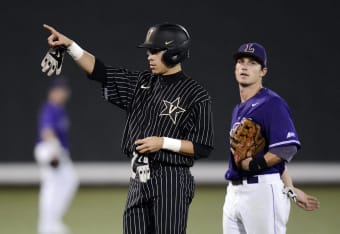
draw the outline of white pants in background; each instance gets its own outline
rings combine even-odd
[[[65,234],[69,232],[63,222],[63,218],[77,190],[79,183],[72,163],[67,154],[60,161],[58,168],[54,168],[47,164],[39,165],[40,168],[41,184],[39,199],[39,210],[38,233],[41,234]]]
[[[258,175],[258,183],[247,184],[247,180],[243,180],[243,184],[237,185],[233,185],[229,183],[223,209],[223,234],[282,234],[286,233],[286,225],[288,221],[290,209],[290,201],[286,194],[283,193],[284,186],[279,174],[271,174],[267,175]]]

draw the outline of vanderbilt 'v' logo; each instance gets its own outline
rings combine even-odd
[[[177,97],[174,101],[170,102],[166,100],[163,100],[165,107],[162,111],[160,115],[161,116],[169,116],[173,123],[174,124],[176,124],[178,114],[185,112],[186,110],[179,106],[180,98],[181,97]]]

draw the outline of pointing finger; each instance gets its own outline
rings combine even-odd
[[[57,31],[52,27],[46,24],[43,24],[43,27],[48,30],[52,33],[56,33]]]

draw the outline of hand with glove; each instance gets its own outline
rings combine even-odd
[[[58,47],[50,48],[41,62],[42,72],[47,73],[48,76],[52,76],[55,72],[56,75],[59,75],[61,72],[62,65],[66,49],[66,47],[64,46],[56,46]]]
[[[61,72],[62,65],[65,52],[67,52],[80,67],[84,71],[88,74],[92,74],[94,68],[95,62],[95,56],[84,50],[75,42],[66,36],[59,32],[54,28],[48,25],[44,24],[43,27],[48,30],[50,34],[47,40],[50,47],[51,47],[44,58],[41,64],[43,72],[47,72],[47,75],[50,76],[54,74],[59,75]]]
[[[254,158],[264,149],[266,141],[265,140],[261,133],[261,129],[260,125],[256,123],[252,120],[247,118],[243,118],[239,124],[231,131],[230,136],[230,141],[231,151],[233,155],[235,163],[238,168],[241,168],[241,161],[245,159],[250,157]]]
[[[59,75],[61,72],[62,65],[65,53],[66,51],[75,61],[80,59],[84,53],[84,50],[80,47],[73,41],[69,38],[62,34],[52,27],[48,25],[44,24],[43,27],[49,31],[50,35],[47,40],[51,48],[49,50],[42,61],[41,65],[43,72],[47,72],[47,75],[50,76],[54,74]],[[88,64],[87,60],[85,64],[89,65]],[[93,59],[91,56],[91,62]]]

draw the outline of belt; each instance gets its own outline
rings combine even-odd
[[[246,181],[246,184],[256,184],[260,181],[258,181],[258,177],[257,176],[254,176],[250,177],[245,177],[241,179],[233,180],[231,180],[231,184],[235,186],[239,185],[243,185]]]
[[[269,174],[257,175],[240,178],[241,179],[230,180],[230,182],[232,185],[236,185],[253,184],[261,184],[259,183],[266,184],[270,184],[282,182],[281,178],[279,173],[272,173],[274,174]]]

